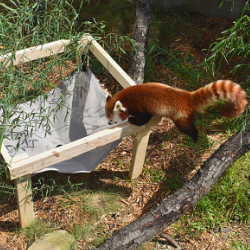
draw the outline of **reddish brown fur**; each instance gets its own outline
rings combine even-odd
[[[193,95],[194,105],[196,106],[196,110],[199,111],[204,108],[219,100],[225,99],[229,102],[221,111],[221,115],[229,118],[237,116],[242,114],[247,104],[246,95],[245,91],[237,84],[231,81],[225,80],[219,80],[207,85],[203,88],[196,90],[198,91],[191,92]],[[213,99],[213,95],[217,96]]]
[[[171,119],[181,131],[189,135],[196,141],[198,137],[198,133],[194,123],[194,117],[197,112],[206,107],[219,100],[224,99],[228,100],[229,104],[223,108],[221,112],[223,116],[229,117],[233,117],[241,114],[247,104],[245,92],[239,85],[231,81],[219,80],[208,85],[193,92],[178,89],[165,85],[157,83],[147,83],[126,88],[118,93],[113,98],[108,98],[105,107],[107,119],[114,117],[113,107],[118,99],[121,102],[123,107],[127,109],[125,111],[117,111],[122,120],[124,120],[130,115],[136,116],[135,118],[131,118],[130,122],[136,125],[143,125],[151,118],[150,115],[161,117],[167,117]],[[140,119],[145,120],[140,123]]]

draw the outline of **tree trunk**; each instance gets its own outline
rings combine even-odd
[[[131,56],[129,74],[134,81],[138,84],[139,84],[143,83],[144,79],[144,68],[147,54],[148,44],[148,40],[149,32],[151,21],[151,4],[150,0],[137,0],[135,1],[136,7],[136,18],[133,30],[133,38],[135,41],[135,47],[136,48],[132,49]]]
[[[116,250],[127,249],[136,249],[138,248],[162,232],[166,227],[170,225],[189,210],[201,200],[213,187],[230,166],[250,149],[250,126],[248,126],[244,134],[237,133],[224,143],[219,148],[205,163],[191,180],[179,190],[169,197],[168,197],[157,207],[145,215],[141,217],[129,225],[121,229],[97,249],[101,250],[108,249]]]

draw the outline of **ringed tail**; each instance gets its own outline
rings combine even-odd
[[[207,85],[193,92],[191,92],[193,96],[194,109],[198,112],[199,111],[220,100],[227,100],[228,104],[221,110],[221,115],[229,118],[237,116],[242,114],[247,104],[246,94],[244,90],[240,86],[240,85],[229,80],[218,80]]]

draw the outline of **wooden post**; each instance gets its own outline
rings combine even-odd
[[[17,201],[19,213],[19,223],[21,228],[28,226],[34,219],[33,203],[32,199],[31,180],[30,174],[28,174],[15,180],[16,191],[17,197]]]
[[[135,179],[141,174],[143,166],[145,159],[146,151],[150,134],[151,126],[148,126],[143,130],[137,133],[135,138],[134,145],[132,153],[132,157],[130,169],[129,174],[129,178],[131,179]]]

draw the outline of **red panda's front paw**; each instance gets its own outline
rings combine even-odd
[[[135,118],[137,117],[130,116],[128,119],[129,123],[137,126],[140,126],[140,124],[139,124],[137,119]]]

